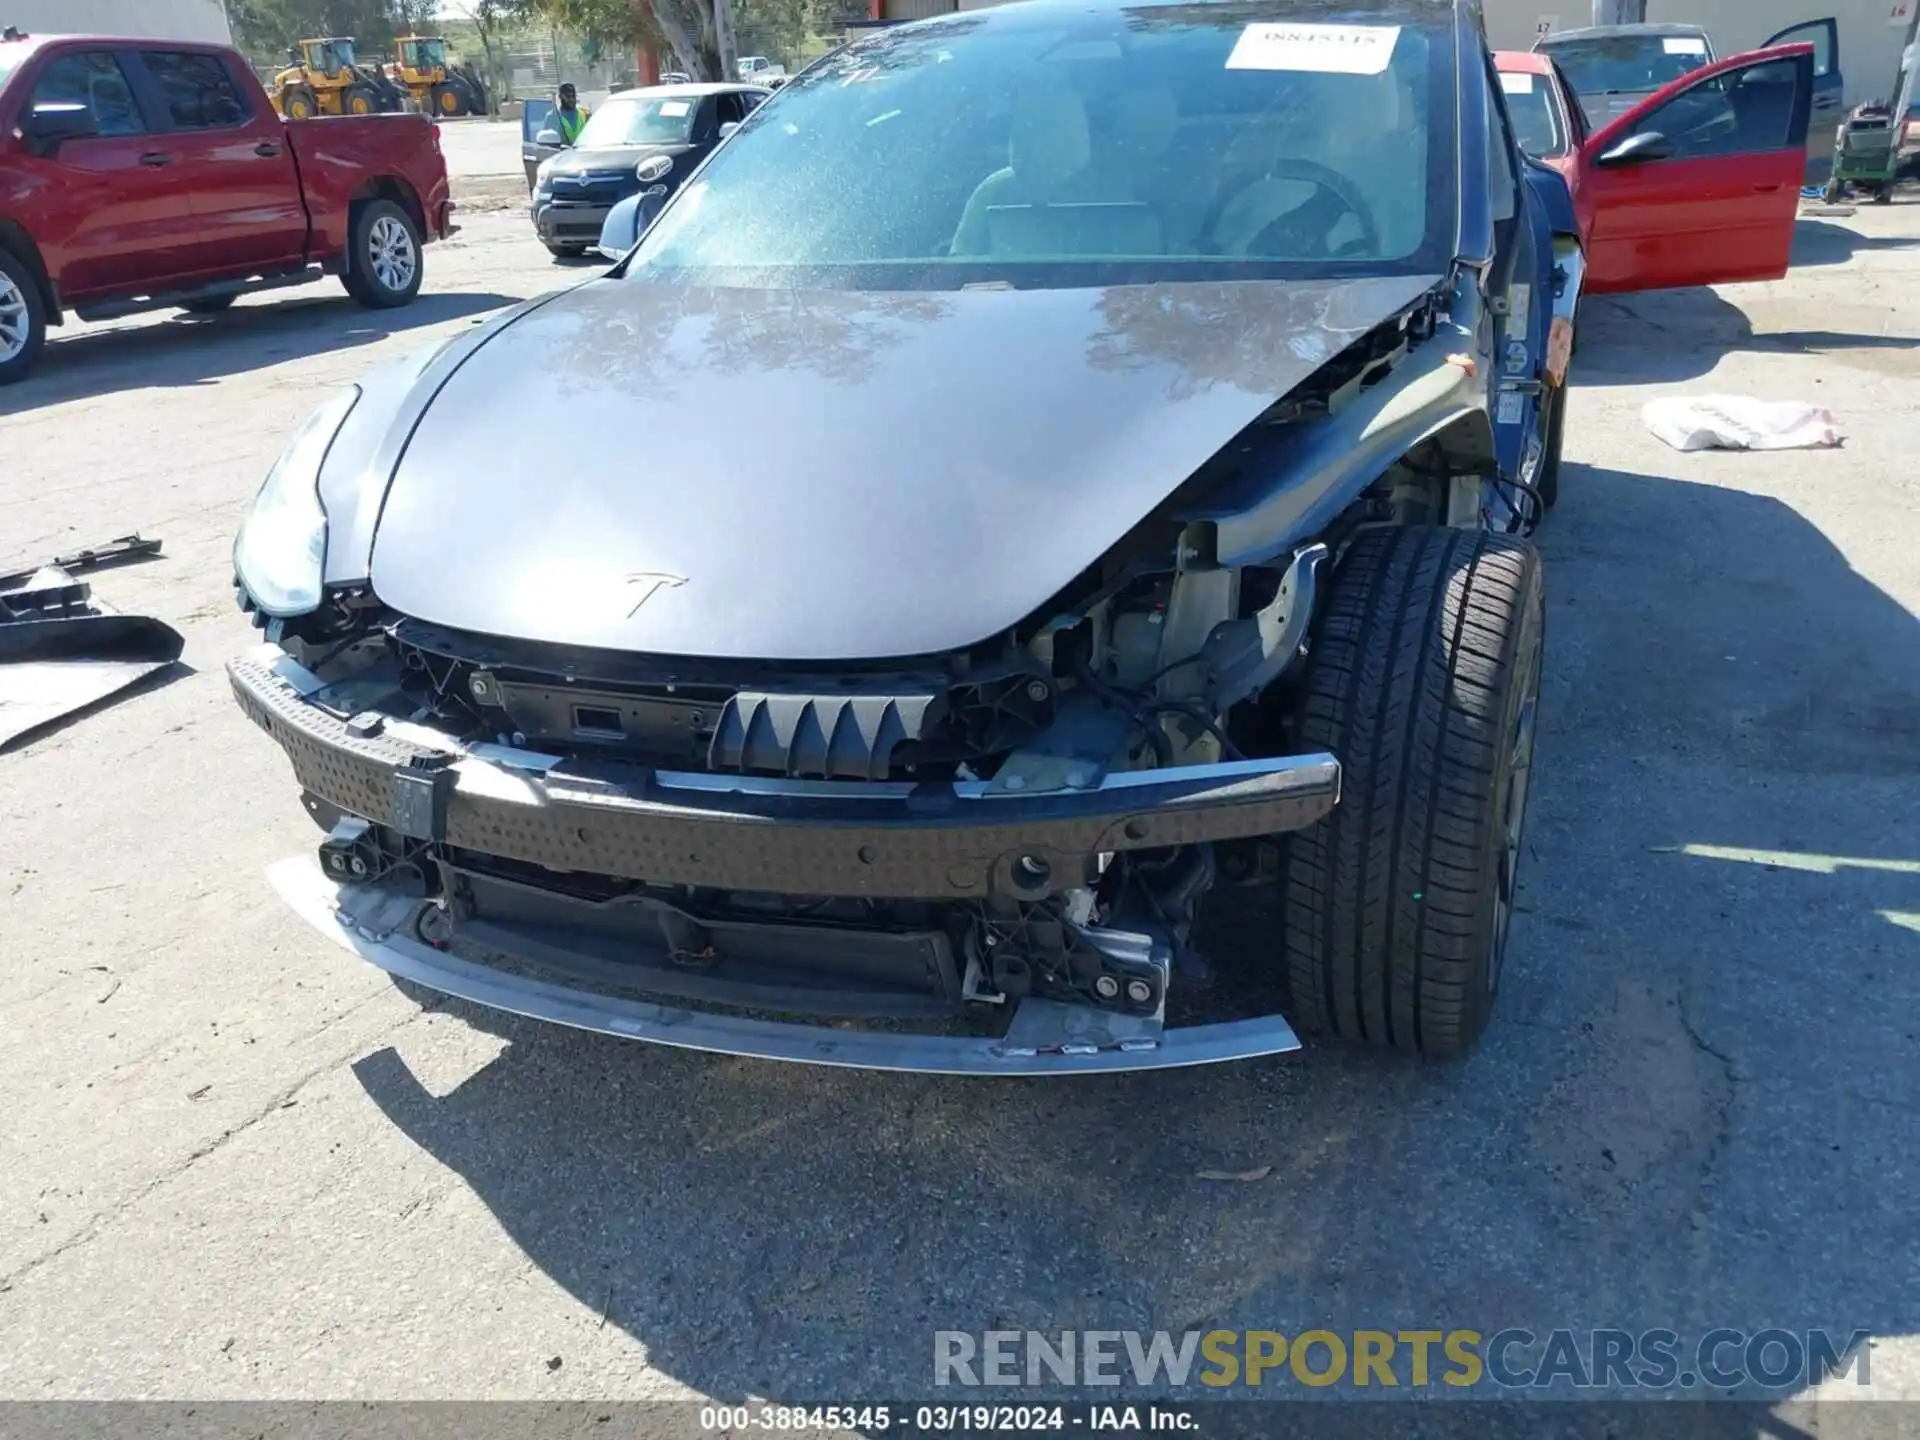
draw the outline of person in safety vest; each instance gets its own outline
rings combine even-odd
[[[589,108],[578,104],[576,88],[572,83],[564,83],[558,87],[558,104],[553,116],[553,121],[560,134],[563,145],[571,147],[575,143],[589,115]]]

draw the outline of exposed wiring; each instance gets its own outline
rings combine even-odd
[[[1102,680],[1082,661],[1077,667],[1077,677],[1109,706],[1127,711],[1134,722],[1142,728],[1161,765],[1167,766],[1172,758],[1171,742],[1163,731],[1144,718],[1159,713],[1178,713],[1197,723],[1217,740],[1227,758],[1239,761],[1246,758],[1217,722],[1196,700],[1150,699],[1143,691],[1123,690]],[[1194,662],[1184,660],[1160,673]]]
[[[1227,735],[1215,719],[1209,715],[1197,701],[1160,700],[1145,702],[1135,711],[1135,715],[1168,712],[1179,713],[1193,720],[1216,739],[1227,759],[1239,761],[1247,758]]]

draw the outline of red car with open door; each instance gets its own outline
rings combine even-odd
[[[1802,42],[1727,57],[1676,80],[1590,135],[1549,59],[1506,52],[1496,58],[1502,74],[1528,80],[1503,79],[1504,98],[1523,147],[1567,177],[1587,262],[1585,293],[1617,293],[1777,279],[1788,271],[1815,89],[1815,46]],[[1550,108],[1543,127],[1534,96]]]

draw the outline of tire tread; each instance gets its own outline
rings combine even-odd
[[[1309,1028],[1409,1053],[1448,1055],[1467,1049],[1486,1022],[1485,976],[1497,877],[1486,862],[1502,774],[1510,692],[1528,627],[1538,623],[1542,589],[1538,555],[1527,542],[1475,531],[1397,526],[1364,533],[1348,550],[1315,631],[1299,712],[1301,743],[1339,755],[1343,766],[1343,801],[1321,824],[1288,837],[1282,876],[1287,974],[1296,1019]]]

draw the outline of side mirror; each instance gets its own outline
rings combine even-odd
[[[565,148],[565,142],[560,132],[556,128],[547,127],[542,129],[535,135],[535,144],[555,148]]]
[[[1641,131],[1626,137],[1597,157],[1594,163],[1600,166],[1612,167],[1646,163],[1672,158],[1674,151],[1672,144],[1664,134],[1656,131]]]
[[[23,118],[21,133],[35,151],[42,155],[50,155],[65,141],[98,135],[98,124],[88,104],[75,102],[43,102],[33,105]]]
[[[718,133],[719,139],[724,140],[740,128],[740,122],[734,121],[729,121],[721,123]]]
[[[658,215],[666,193],[665,185],[656,185],[616,203],[606,216],[595,251],[603,258],[613,262],[623,259]]]

